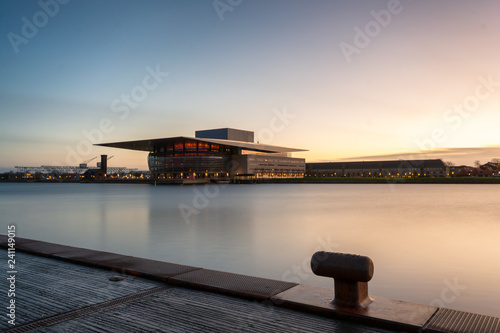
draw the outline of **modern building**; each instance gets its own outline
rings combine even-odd
[[[196,131],[195,137],[174,137],[132,141],[96,144],[100,146],[145,151],[149,151],[148,164],[152,175],[159,179],[197,179],[201,178],[219,180],[231,180],[249,178],[303,178],[305,171],[305,159],[291,157],[291,153],[307,150],[254,143],[254,132],[228,128],[208,130]]]
[[[306,176],[309,177],[401,177],[405,178],[422,177],[445,177],[449,176],[447,167],[441,159],[431,159],[427,160],[403,160],[381,161],[343,162],[330,162],[306,163]]]

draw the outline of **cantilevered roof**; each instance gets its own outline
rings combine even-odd
[[[100,146],[145,151],[152,151],[154,146],[177,140],[189,140],[229,146],[241,148],[247,150],[268,153],[283,153],[307,151],[308,150],[301,149],[278,146],[247,142],[230,140],[220,139],[198,138],[180,136],[182,137],[176,137],[152,139],[118,142],[96,144],[94,145]]]

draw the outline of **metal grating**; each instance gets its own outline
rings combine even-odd
[[[144,276],[157,279],[165,279],[172,276],[192,271],[202,269],[195,267],[182,265],[171,263],[133,257],[124,257],[119,259],[102,262],[98,265],[100,267],[117,270],[135,275]]]
[[[440,308],[424,327],[425,332],[432,333],[500,333],[500,318],[489,316],[465,312],[450,309]]]
[[[260,298],[268,298],[284,291],[297,285],[296,283],[287,282],[236,274],[211,270],[203,269],[172,277],[168,282],[195,287],[241,296],[250,296]]]
[[[43,242],[39,241],[27,242],[19,242],[16,237],[16,249],[27,252],[31,253],[35,253],[38,255],[49,255],[54,253],[66,251],[75,249],[74,247],[56,244]]]
[[[132,302],[98,312],[37,331],[41,333],[80,332],[93,332],[104,333],[127,332],[189,332],[218,333],[222,332],[235,333],[254,333],[259,332],[294,333],[397,333],[399,332],[365,326],[359,324],[273,306],[271,303],[265,301],[262,303],[208,292],[177,288],[173,288],[164,292]]]
[[[33,330],[39,329],[58,324],[67,321],[76,319],[80,317],[89,315],[126,303],[133,302],[146,297],[160,293],[171,288],[166,286],[160,286],[145,291],[130,295],[121,297],[108,301],[92,305],[79,309],[58,314],[13,328],[5,331],[4,332],[16,333],[29,332]]]

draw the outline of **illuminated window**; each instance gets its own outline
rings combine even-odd
[[[175,151],[182,151],[183,149],[183,142],[176,142],[174,146]]]
[[[198,145],[198,150],[201,151],[206,151],[210,150],[210,145],[209,143],[199,142]]]
[[[197,146],[196,142],[185,142],[185,150],[187,151],[191,151],[196,150]]]

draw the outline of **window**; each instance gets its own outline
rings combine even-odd
[[[206,151],[210,150],[210,145],[209,143],[199,142],[198,143],[198,150],[201,151]]]
[[[196,142],[185,142],[184,147],[185,145],[185,150],[188,151],[196,151],[197,147],[197,146]]]
[[[183,142],[175,142],[174,147],[175,151],[182,151],[184,147]]]

